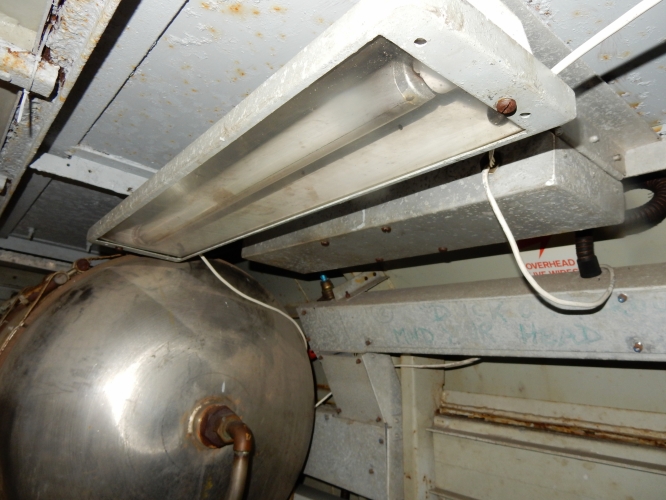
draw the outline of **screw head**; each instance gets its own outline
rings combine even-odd
[[[633,346],[633,348],[634,352],[638,353],[642,352],[643,348],[643,346],[642,342],[638,341],[636,341]]]
[[[509,116],[515,113],[517,109],[517,104],[515,100],[511,98],[502,98],[497,101],[496,106],[496,110],[500,113],[504,115]]]
[[[619,295],[618,293],[618,302],[623,303],[624,303],[628,300],[628,296],[624,293],[620,293]]]
[[[331,244],[330,243],[328,240],[322,240],[320,243],[322,246],[327,247]]]
[[[381,228],[382,232],[386,233],[390,233],[391,231],[391,227],[389,226],[384,226]]]

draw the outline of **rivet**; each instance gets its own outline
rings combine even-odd
[[[496,106],[496,110],[500,113],[504,115],[509,116],[515,113],[517,109],[517,104],[515,100],[511,98],[502,98],[497,101]]]
[[[357,358],[356,360],[356,364],[360,364],[362,362],[360,358]]]
[[[379,440],[379,444],[384,444],[384,439],[380,438]]]
[[[368,346],[372,344],[372,341],[368,339],[365,341],[365,345]]]
[[[323,240],[320,242],[322,246],[327,247],[331,244],[330,243],[328,240]]]
[[[301,312],[301,316],[302,314],[303,316],[307,314],[307,311],[306,310],[302,310]]]
[[[386,233],[390,233],[391,231],[391,227],[389,226],[384,226],[381,228],[382,232]]]
[[[382,420],[382,418],[381,417],[377,417],[376,420],[376,422],[381,422]]]
[[[446,247],[438,247],[438,251],[441,253],[447,252],[448,250],[448,248]]]
[[[369,469],[369,474],[374,474],[374,470],[373,469]]]
[[[642,352],[643,348],[643,346],[642,342],[638,341],[636,341],[633,346],[633,350],[638,353]]]
[[[377,263],[381,263],[384,262],[384,258],[377,258],[375,259]]]
[[[618,302],[623,303],[624,303],[628,300],[628,296],[624,293],[620,293],[619,295],[618,293]]]
[[[336,413],[339,414],[342,412],[341,408],[336,408]]]

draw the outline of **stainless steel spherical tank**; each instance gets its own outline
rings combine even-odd
[[[123,256],[78,275],[43,298],[8,343],[7,335],[12,325],[0,331],[0,342],[5,347],[0,355],[0,468],[2,497],[8,500],[41,499],[222,499],[227,492],[234,453],[230,446],[215,449],[203,444],[197,428],[201,410],[213,404],[229,408],[251,428],[254,442],[245,496],[247,500],[287,500],[303,465],[311,436],[314,413],[314,392],[310,363],[300,335],[288,319],[239,297],[216,279],[200,260],[176,264],[145,258]],[[254,298],[278,307],[277,301],[252,278],[228,263],[214,262],[216,269],[234,286]]]

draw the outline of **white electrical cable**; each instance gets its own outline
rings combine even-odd
[[[596,46],[617,32],[631,22],[656,5],[662,0],[644,0],[628,11],[622,16],[592,37],[581,45],[551,69],[554,74],[559,74],[565,69]]]
[[[251,302],[278,313],[290,321],[295,326],[302,337],[306,349],[308,349],[307,339],[304,333],[296,321],[288,315],[279,309],[253,298],[240,291],[233,286],[218,273],[205,256],[201,255],[200,257],[213,274],[224,284],[231,289],[234,293]]]
[[[558,298],[545,291],[536,281],[527,269],[520,255],[520,251],[513,235],[490,189],[488,177],[488,169],[484,169],[482,176],[483,183],[486,194],[493,211],[497,218],[504,232],[509,243],[517,264],[525,278],[538,294],[554,306],[561,309],[578,309],[589,310],[594,309],[604,304],[608,299],[612,293],[615,283],[615,276],[614,271],[610,266],[602,265],[600,267],[607,269],[610,275],[610,282],[608,288],[600,298],[592,302],[583,302],[571,301]]]
[[[315,404],[315,408],[317,408],[327,401],[332,395],[332,392],[330,392]]]
[[[471,358],[455,362],[451,362],[440,364],[425,364],[421,365],[399,364],[395,365],[395,367],[406,368],[429,369],[448,369],[467,366],[480,361],[480,358]]]

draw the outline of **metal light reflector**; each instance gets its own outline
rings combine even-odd
[[[336,203],[522,137],[560,125],[575,116],[573,92],[523,47],[464,0],[423,1],[419,0],[370,1],[364,0],[186,149],[89,231],[89,240],[178,261]],[[513,97],[519,104],[518,114],[506,119],[491,108],[500,97]],[[491,0],[487,5],[502,6]]]

